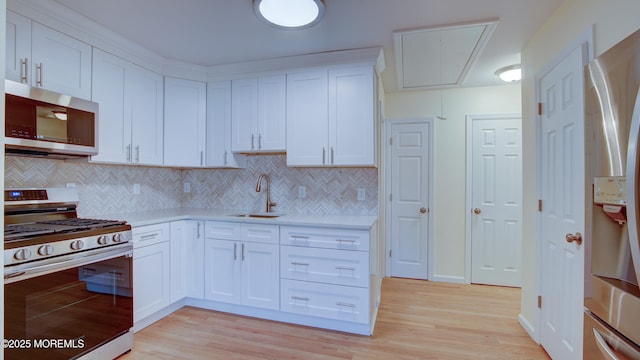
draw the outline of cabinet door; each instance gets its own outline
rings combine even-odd
[[[172,303],[185,297],[204,298],[204,238],[203,223],[198,221],[177,221],[170,224],[171,230],[171,299]]]
[[[207,167],[219,167],[242,168],[246,166],[246,160],[244,155],[236,154],[232,153],[231,146],[232,132],[231,105],[231,81],[222,81],[218,82],[212,82],[207,84],[207,98],[206,151],[205,161]]]
[[[286,78],[283,74],[274,76],[260,77],[258,80],[258,105],[257,150],[262,151],[285,151],[286,145]]]
[[[135,164],[154,165],[162,165],[163,159],[163,76],[138,66],[132,65],[130,69],[125,88],[125,100],[128,104],[125,106],[126,116],[131,117],[132,131],[131,163]]]
[[[170,243],[167,241],[134,249],[133,270],[134,268],[134,323],[162,309],[170,304],[170,285],[171,281],[170,274]]]
[[[240,303],[241,246],[239,241],[212,239],[206,238],[204,248],[205,259],[204,263],[205,269],[205,299],[233,303]]]
[[[327,164],[328,128],[327,122],[328,114],[327,72],[323,70],[291,74],[287,75],[287,101],[286,106],[287,110],[286,119],[287,127],[286,136],[287,166],[317,166]]]
[[[32,85],[44,88],[64,94],[86,99],[91,99],[91,46],[35,22],[32,22],[32,48],[31,81]]]
[[[99,153],[91,157],[91,161],[98,162],[117,163],[124,164],[129,162],[131,139],[131,116],[125,116],[125,84],[129,63],[122,59],[95,48],[93,48],[93,62],[92,101],[99,103],[98,126],[99,126],[98,137]]]
[[[277,310],[279,309],[280,290],[279,285],[280,278],[279,269],[279,245],[259,243],[242,242],[241,247],[242,273],[242,287],[241,291],[242,297],[241,303],[245,305]]]
[[[204,165],[206,130],[206,84],[201,82],[165,77],[164,100],[164,165],[180,167],[200,167]]]
[[[349,166],[375,165],[375,155],[374,146],[375,138],[374,97],[374,75],[372,67],[351,67],[353,68],[335,69],[329,70],[329,161],[330,165]]]
[[[5,79],[28,84],[30,82],[29,63],[31,59],[31,20],[7,9],[6,16],[6,58]]]
[[[232,80],[232,142],[231,147],[234,152],[254,151],[258,150],[257,147],[258,136],[257,132],[258,112],[258,82],[257,78],[252,78],[248,79]]]

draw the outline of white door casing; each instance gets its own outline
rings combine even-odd
[[[388,245],[390,249],[390,262],[389,271],[391,276],[424,279],[429,279],[429,240],[431,216],[429,212],[431,205],[431,175],[433,139],[433,125],[431,119],[424,121],[407,121],[391,122],[388,127],[389,141],[389,149],[388,175],[390,210],[390,241]]]
[[[541,344],[553,359],[582,359],[584,271],[584,245],[567,241],[568,235],[584,234],[585,205],[584,104],[583,94],[584,84],[582,69],[586,63],[586,45],[576,48],[541,77],[538,86],[541,108],[539,119],[539,198],[542,204],[539,210],[538,233],[540,264],[540,292],[541,296],[540,323],[540,336]]]
[[[467,116],[467,147],[468,151],[467,162],[468,175],[467,182],[467,200],[469,212],[467,216],[467,246],[468,250],[467,267],[470,271],[467,275],[468,282],[504,286],[520,287],[522,272],[522,153],[521,115],[516,115],[499,115]]]

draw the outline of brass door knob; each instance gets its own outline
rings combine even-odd
[[[569,243],[575,242],[577,245],[581,245],[582,243],[582,236],[580,232],[576,232],[575,236],[574,234],[567,233],[565,237],[566,241]]]
[[[477,208],[474,208],[473,211],[473,213],[477,215],[481,214],[482,210],[481,212],[481,209]]]
[[[425,207],[421,207],[420,210],[421,213],[423,214],[427,212],[427,209]]]

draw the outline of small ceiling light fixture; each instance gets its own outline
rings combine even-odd
[[[254,0],[254,11],[257,17],[278,28],[294,30],[308,28],[318,23],[322,18],[325,11],[324,0]]]
[[[512,65],[510,66],[504,67],[496,71],[495,74],[502,80],[506,82],[513,82],[520,81],[522,76],[521,73],[521,65]]]

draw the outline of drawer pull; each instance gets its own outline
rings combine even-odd
[[[340,243],[347,242],[345,243],[355,244],[356,242],[356,240],[348,239],[337,239],[335,240]]]
[[[337,271],[338,270],[353,271],[357,270],[356,269],[356,267],[350,267],[340,266],[336,266]]]
[[[306,297],[292,296],[291,297],[292,300],[309,301],[310,299]]]
[[[294,240],[307,240],[310,238],[307,236],[301,236],[297,235],[293,235],[290,237]]]
[[[159,233],[155,233],[153,234],[145,235],[141,236],[141,240],[147,240],[155,238],[159,236]]]
[[[336,305],[342,307],[356,308],[356,305],[351,303],[337,302],[336,301]]]
[[[291,265],[296,266],[309,266],[309,263],[292,262],[291,262]]]

